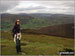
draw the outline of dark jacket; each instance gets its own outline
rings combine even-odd
[[[15,24],[15,25],[12,30],[13,34],[20,33],[20,25],[19,24]]]

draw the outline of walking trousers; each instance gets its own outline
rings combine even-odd
[[[17,53],[21,52],[21,48],[20,41],[19,39],[16,39],[16,47]]]

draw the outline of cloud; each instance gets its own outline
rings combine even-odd
[[[18,3],[17,0],[16,0],[16,2],[13,1],[11,1],[8,3],[7,1],[3,1],[2,8],[0,11],[2,10],[3,11],[9,13],[57,13],[70,14],[74,14],[74,1],[73,0],[67,1],[68,0],[64,1],[51,1],[53,0],[49,1],[18,1]],[[2,3],[2,2],[1,1],[1,3]]]
[[[0,8],[0,13],[6,12],[8,10],[18,5],[18,1],[7,1],[1,0],[0,3],[1,3]]]

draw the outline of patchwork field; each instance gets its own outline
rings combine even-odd
[[[43,35],[39,35],[35,34],[37,35],[31,34],[24,34],[23,32],[21,42],[21,46],[22,52],[26,54],[27,55],[55,55],[53,54],[58,55],[59,53],[59,51],[61,51],[65,48],[74,49],[74,39],[60,37],[52,36]],[[18,55],[16,52],[16,47],[14,41],[13,43],[13,38],[11,33],[9,32],[1,32],[1,39],[0,37],[1,41],[0,40],[1,44],[1,54],[4,55]]]

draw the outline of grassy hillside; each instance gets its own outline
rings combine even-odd
[[[28,29],[39,28],[43,27],[56,25],[63,24],[74,23],[74,16],[72,15],[68,15],[54,14],[45,14],[47,13],[41,14],[36,14],[38,13],[34,14],[2,14],[1,17],[1,26],[2,30],[7,30],[7,31],[12,29],[13,26],[16,20],[16,19],[20,19],[21,23],[21,28],[24,29]]]
[[[22,35],[21,44],[22,52],[26,53],[26,55],[51,55],[55,54],[55,55],[59,53],[59,51],[63,50],[65,48],[74,49],[74,39],[64,38],[52,36],[43,35],[31,34],[26,34],[22,33]],[[1,49],[2,53],[0,54],[6,55],[10,55],[8,54],[13,55],[18,55],[16,54],[15,43],[13,42],[13,38],[11,33],[9,32],[1,32],[1,39],[0,37],[1,41]]]
[[[36,29],[24,29],[20,30],[24,33],[35,34],[43,34],[47,35],[58,36],[65,37],[74,38],[74,24],[72,23],[70,24],[64,24],[51,26],[44,27]]]

